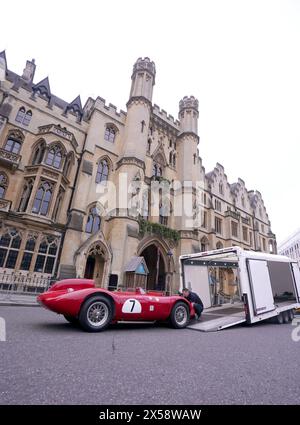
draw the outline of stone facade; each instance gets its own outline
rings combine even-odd
[[[300,266],[300,229],[299,229],[291,235],[282,242],[278,247],[278,252],[280,255],[284,255],[289,257],[297,261]]]
[[[175,291],[179,284],[178,256],[182,254],[238,245],[246,249],[276,252],[276,242],[261,194],[256,191],[248,191],[243,180],[229,184],[223,166],[218,163],[212,172],[206,173],[199,155],[198,116],[198,101],[192,96],[183,98],[179,104],[178,121],[151,102],[156,74],[155,64],[147,58],[139,58],[133,68],[130,94],[126,112],[120,111],[112,104],[107,105],[103,98],[88,99],[83,108],[79,96],[70,104],[52,94],[48,78],[34,84],[35,60],[27,61],[22,77],[8,69],[5,52],[1,52],[0,58],[5,77],[0,83],[0,215],[1,222],[0,271],[8,273],[15,271],[26,274],[58,278],[79,277],[95,278],[99,286],[123,286],[125,267],[133,256],[144,256],[149,270],[148,287]],[[163,205],[159,205],[158,214],[152,211],[152,197],[146,197],[145,205],[139,205],[139,214],[133,214],[122,204],[109,211],[99,201],[99,184],[101,191],[111,182],[120,193],[120,181],[126,176],[128,186],[134,182],[142,183],[147,191],[153,181],[174,183],[169,196],[170,215],[162,213]],[[187,213],[174,214],[179,192],[187,199],[192,199],[192,213],[187,220]],[[177,190],[174,182],[183,184],[185,189]],[[129,199],[136,194],[129,190]],[[196,223],[195,214],[199,219]]]

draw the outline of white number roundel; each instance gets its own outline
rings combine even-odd
[[[122,312],[125,313],[141,313],[142,309],[141,303],[137,300],[132,298],[126,300],[122,307]]]

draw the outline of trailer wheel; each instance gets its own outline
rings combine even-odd
[[[280,313],[274,318],[276,324],[283,324],[284,320],[283,315],[284,314]]]
[[[294,310],[292,309],[288,311],[289,319],[289,321],[292,321],[294,318]]]
[[[289,323],[289,315],[288,311],[284,311],[283,313],[282,311],[283,317],[283,322],[285,323]]]

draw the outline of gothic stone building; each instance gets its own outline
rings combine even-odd
[[[151,102],[156,71],[154,63],[147,58],[139,58],[134,65],[131,80],[131,89],[126,112],[120,111],[100,97],[88,99],[83,108],[79,96],[69,103],[52,94],[48,78],[34,83],[35,61],[27,61],[23,74],[19,75],[8,69],[5,52],[1,52],[0,59],[2,76],[0,84],[0,217],[1,224],[0,255],[0,273],[20,273],[30,276],[61,278],[82,277],[95,278],[100,286],[124,286],[128,265],[136,255],[144,258],[148,270],[147,287],[177,290],[179,283],[178,257],[182,254],[238,245],[249,250],[276,252],[276,242],[261,194],[256,191],[248,191],[242,178],[232,184],[228,182],[223,166],[218,163],[212,172],[206,173],[198,153],[198,101],[192,96],[183,98],[179,104],[179,121]],[[160,212],[155,216],[149,209],[138,216],[130,214],[126,208],[116,208],[112,214],[99,210],[97,186],[112,181],[118,187],[120,175],[126,174],[129,181],[141,181],[148,187],[153,180],[191,182],[191,192],[194,197],[196,180],[202,182],[201,198],[194,201],[193,208],[201,207],[201,220],[196,226],[186,226],[182,217],[171,214],[176,191],[171,191],[170,216]]]

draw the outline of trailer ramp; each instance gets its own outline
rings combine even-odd
[[[244,307],[242,306],[234,306],[230,307],[228,306],[217,307],[210,309],[205,309],[201,317],[200,321],[192,321],[187,327],[188,329],[205,332],[209,332],[218,331],[241,323],[246,322]]]

